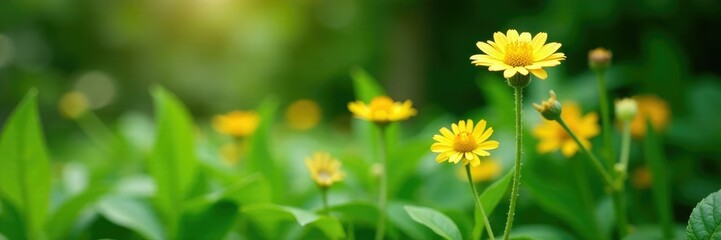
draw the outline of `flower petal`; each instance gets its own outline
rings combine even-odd
[[[528,32],[524,32],[520,34],[519,39],[518,41],[521,42],[531,42],[532,38],[531,39],[531,34]]]
[[[499,142],[497,141],[487,141],[478,145],[477,149],[485,150],[489,150],[496,149],[499,147]]]
[[[484,132],[483,133],[478,139],[477,137],[477,142],[482,142],[486,140],[491,136],[494,131],[492,127],[490,128],[489,128]]]
[[[513,77],[516,73],[517,72],[515,68],[509,68],[504,71],[504,78],[509,78]]]
[[[500,59],[503,59],[503,54],[502,54],[495,48],[488,44],[484,42],[479,41],[478,43],[477,41],[477,47],[486,54],[492,57]]]
[[[436,152],[437,153],[449,151],[453,149],[453,147],[452,146],[440,143],[434,143],[433,145],[432,143],[431,150],[432,152]]]
[[[440,133],[444,135],[442,136],[450,140],[451,138],[452,140],[455,136],[455,134],[451,132],[448,128],[444,127],[440,129]]]
[[[518,32],[514,29],[509,29],[506,34],[508,42],[514,42],[518,40],[519,36]]]
[[[535,50],[534,55],[534,61],[539,61],[544,59],[548,57],[555,52],[562,46],[560,43],[553,42],[547,44],[540,48]]]
[[[547,33],[543,32],[541,32],[537,34],[536,35],[533,39],[532,38],[531,45],[533,49],[537,49],[541,48],[547,39]]]
[[[501,63],[496,63],[492,65],[490,65],[489,70],[490,71],[499,71],[507,69],[512,67],[504,63],[500,62]]]
[[[462,158],[463,154],[459,152],[453,152],[453,153],[450,157],[449,161],[453,163],[458,163],[461,158]]]
[[[546,71],[544,69],[540,68],[538,69],[530,69],[530,72],[537,77],[542,80],[545,80],[547,77],[548,76]]]
[[[526,68],[522,67],[515,67],[516,71],[520,73],[525,76],[526,74],[527,76],[529,72]]]
[[[499,32],[495,32],[493,36],[496,44],[501,53],[505,53],[505,49],[508,42],[506,37],[503,33]]]
[[[473,130],[472,134],[474,138],[478,139],[482,134],[485,129],[487,122],[484,120],[480,120],[477,124]]]

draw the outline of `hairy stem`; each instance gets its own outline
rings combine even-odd
[[[510,201],[509,210],[505,227],[503,239],[508,240],[509,239],[514,219],[516,208],[517,198],[519,194],[521,173],[522,133],[522,97],[523,87],[514,87],[515,105],[515,114],[516,148],[516,156],[515,160],[512,191]]]
[[[470,168],[470,164],[467,164],[465,167],[468,180],[477,208],[479,209],[483,219],[485,227],[489,234],[489,238],[492,240],[495,240],[495,236],[493,232],[489,221],[482,204],[480,200],[479,195],[475,186],[473,180]],[[478,225],[478,222],[474,223]]]

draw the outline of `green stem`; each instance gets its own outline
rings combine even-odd
[[[566,124],[562,117],[558,117],[556,120],[572,138],[579,147],[592,161],[592,162],[599,172],[603,177],[607,185],[614,189],[617,189],[614,182],[609,174],[603,166],[598,158],[591,151],[587,149],[585,145],[583,145],[579,139]]]
[[[602,120],[604,145],[605,149],[606,169],[612,169],[613,161],[614,151],[612,143],[611,128],[610,109],[609,110],[608,94],[605,82],[605,70],[597,70],[597,75],[599,87],[599,96]]]
[[[323,208],[323,214],[327,216],[330,214],[328,200],[328,192],[327,188],[323,187],[321,189],[322,200]]]
[[[505,227],[503,239],[507,240],[509,239],[514,219],[516,208],[517,199],[519,192],[521,173],[521,163],[522,141],[522,96],[523,87],[514,87],[515,105],[515,114],[516,148],[516,154],[512,190],[509,207],[509,210]]]
[[[483,219],[485,227],[489,234],[489,236],[491,240],[495,240],[495,236],[492,230],[491,226],[484,209],[479,197],[479,195],[475,186],[473,180],[470,168],[470,164],[467,164],[465,167],[468,180],[477,208],[479,209]],[[478,222],[474,223],[478,225]]]
[[[624,184],[627,174],[628,164],[630,152],[631,139],[630,128],[630,121],[625,121],[623,125],[623,130],[621,154],[619,158],[619,162],[621,169],[617,169],[618,173],[617,183],[618,189],[612,193],[612,196],[614,203],[617,221],[618,234],[621,239],[625,238],[628,233],[625,198],[624,195]]]
[[[376,230],[375,240],[380,240],[384,239],[385,229],[386,214],[387,196],[387,178],[386,169],[385,136],[385,126],[378,125],[380,134],[379,137],[378,155],[379,161],[381,165],[381,169],[379,179],[379,198],[378,203],[379,213],[379,217]]]

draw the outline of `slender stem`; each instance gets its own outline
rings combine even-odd
[[[379,179],[379,198],[378,203],[379,213],[379,217],[376,230],[375,240],[380,240],[384,239],[385,229],[386,216],[385,215],[386,211],[387,199],[387,176],[386,172],[385,133],[385,126],[379,125],[380,134],[379,137],[378,152],[378,156],[381,168]]]
[[[467,164],[465,167],[468,180],[477,208],[479,209],[483,219],[485,227],[489,234],[489,236],[491,240],[495,240],[495,236],[493,232],[489,221],[482,204],[480,200],[479,195],[475,186],[473,180],[470,168],[470,164]],[[478,224],[478,222],[475,223]]]
[[[610,108],[609,110],[608,94],[605,82],[605,70],[597,71],[597,75],[599,87],[599,98],[601,111],[603,131],[604,145],[606,158],[606,169],[612,169],[614,151],[612,143],[611,129]]]
[[[509,207],[509,210],[505,227],[503,239],[508,240],[510,236],[515,214],[517,199],[519,192],[521,173],[522,134],[522,97],[523,87],[514,87],[515,105],[515,114],[516,148],[516,155],[514,169],[513,184]]]
[[[614,182],[609,174],[603,166],[598,158],[592,152],[587,149],[585,145],[583,145],[579,139],[566,124],[562,117],[558,117],[556,120],[572,138],[583,152],[592,160],[592,162],[599,172],[603,177],[605,181],[611,188],[616,189]]]
[[[330,214],[328,200],[328,188],[325,187],[321,187],[321,191],[323,208],[323,214],[327,216]]]
[[[617,183],[618,189],[614,191],[612,196],[614,200],[617,222],[618,233],[620,238],[624,238],[628,233],[626,210],[624,192],[624,182],[626,178],[629,158],[631,141],[630,126],[630,121],[624,121],[623,130],[621,154],[619,157],[619,164],[621,165],[621,169],[619,169]]]

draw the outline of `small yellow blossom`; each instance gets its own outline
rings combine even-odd
[[[379,96],[372,99],[368,105],[360,101],[351,102],[348,104],[348,108],[353,114],[357,118],[378,123],[386,123],[405,120],[417,114],[416,110],[412,107],[412,103],[409,99],[402,103],[400,102],[395,102],[390,97],[384,96]]]
[[[498,176],[501,172],[501,167],[498,161],[491,159],[482,160],[480,165],[475,167],[471,167],[471,171],[472,179],[474,183],[489,181],[493,179]],[[467,174],[464,168],[458,168],[457,174],[459,178],[463,180],[468,181]]]
[[[73,91],[67,93],[63,95],[59,101],[59,110],[62,115],[67,118],[72,119],[76,119],[86,113],[89,107],[89,103],[87,97],[82,93],[77,91]]]
[[[645,166],[641,166],[633,171],[631,182],[635,189],[645,189],[649,188],[652,184],[652,175],[649,168]]]
[[[508,79],[519,73],[525,76],[531,73],[541,79],[547,79],[547,73],[543,68],[559,65],[561,60],[565,60],[566,56],[562,53],[555,53],[562,45],[556,42],[546,43],[547,38],[547,34],[543,32],[537,34],[532,38],[530,33],[524,32],[520,34],[514,29],[509,29],[506,34],[499,32],[493,33],[494,41],[477,42],[477,46],[484,54],[479,54],[471,56],[472,64],[479,66],[488,66],[489,71],[504,71],[503,76]]]
[[[285,115],[287,124],[292,128],[298,130],[308,130],[313,128],[320,122],[322,115],[321,109],[316,102],[311,100],[306,99],[302,99],[296,101],[289,105],[286,111]]]
[[[489,150],[495,149],[499,147],[499,141],[488,140],[493,132],[492,128],[485,129],[487,124],[485,120],[480,120],[476,126],[470,119],[466,121],[461,120],[457,123],[452,124],[452,131],[445,127],[439,130],[441,134],[437,134],[432,138],[437,141],[431,147],[432,152],[440,153],[435,160],[439,163],[447,161],[456,164],[462,159],[464,165],[470,164],[475,167],[481,164],[480,157],[490,156]]]
[[[652,124],[656,132],[664,131],[668,125],[671,113],[668,105],[666,101],[654,95],[643,95],[634,97],[638,106],[638,112],[631,124],[631,132],[633,137],[640,138],[646,135],[646,122],[648,118]]]
[[[259,124],[260,120],[260,116],[256,112],[250,111],[233,111],[223,115],[218,115],[213,118],[213,126],[215,130],[221,133],[237,137],[243,137],[251,135],[255,130]]]
[[[579,150],[578,146],[569,134],[563,128],[557,121],[543,120],[542,123],[534,128],[532,134],[539,139],[537,150],[540,153],[548,153],[560,149],[562,154],[567,158],[572,157]],[[599,134],[600,130],[598,123],[598,116],[594,111],[583,116],[580,107],[574,103],[565,103],[562,111],[561,116],[570,129],[574,132],[581,142],[583,144],[590,149],[591,145],[589,139]]]
[[[311,156],[306,158],[305,161],[307,167],[310,173],[311,177],[316,183],[319,187],[323,188],[327,188],[333,185],[334,183],[342,181],[344,177],[344,173],[340,170],[341,164],[338,160],[332,158],[330,154],[326,152],[319,152],[321,151],[315,153]]]

